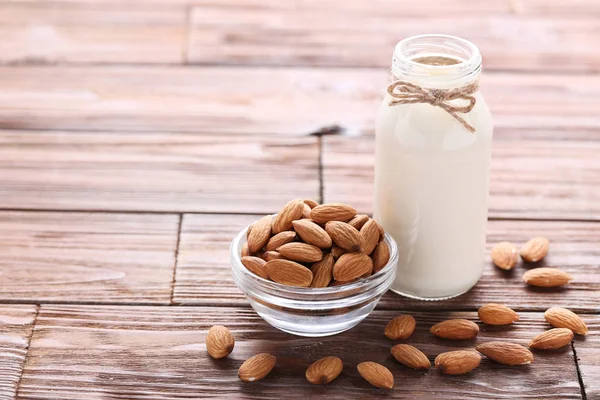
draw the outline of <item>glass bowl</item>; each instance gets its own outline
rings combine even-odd
[[[391,236],[386,233],[383,239],[390,249],[390,259],[385,267],[371,276],[352,283],[326,288],[310,288],[288,286],[264,279],[250,272],[241,262],[241,250],[246,241],[247,226],[236,236],[231,245],[231,255],[232,273],[235,284],[246,296],[254,310],[269,324],[283,331],[296,335],[310,337],[319,337],[333,335],[349,329],[361,322],[374,309],[382,295],[387,291],[395,279],[398,256],[397,246]]]

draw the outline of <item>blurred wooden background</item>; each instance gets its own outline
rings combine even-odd
[[[595,0],[455,0],[449,1],[367,0],[0,0],[0,399],[56,399],[307,398],[353,398],[383,394],[361,380],[354,366],[365,359],[381,362],[393,370],[397,386],[387,398],[511,398],[600,399],[600,2]],[[567,290],[531,290],[521,282],[523,266],[504,274],[488,264],[481,282],[470,293],[448,302],[422,303],[388,294],[365,323],[344,334],[318,340],[294,337],[274,330],[255,315],[231,281],[227,248],[234,234],[261,214],[275,212],[290,198],[307,197],[323,202],[343,201],[371,213],[373,169],[373,123],[396,41],[419,33],[449,33],[475,41],[484,55],[485,74],[481,86],[495,118],[488,246],[503,239],[520,243],[535,235],[546,234],[552,242],[547,264],[562,267],[576,278]],[[420,324],[413,340],[431,357],[449,348],[473,347],[474,342],[447,343],[426,333],[432,323],[455,315],[476,320],[477,307],[491,301],[504,303],[520,311],[522,322],[511,328],[483,328],[478,341],[503,338],[523,344],[548,327],[541,314],[549,306],[563,306],[582,313],[592,334],[560,352],[536,353],[536,362],[527,368],[504,367],[487,361],[465,378],[411,371],[394,362],[382,330],[389,317],[412,311]],[[248,386],[237,379],[237,368],[249,355],[267,350],[278,356],[278,368],[265,380]],[[316,359],[334,353],[346,362],[343,375],[327,387],[311,387],[304,379],[305,368]],[[203,344],[207,328],[216,323],[228,325],[238,340],[233,355],[219,363],[208,358]]]

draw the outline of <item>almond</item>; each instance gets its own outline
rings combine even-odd
[[[493,360],[499,363],[507,365],[518,365],[531,364],[534,359],[533,354],[526,348],[518,344],[499,341],[490,341],[476,346],[476,350]]]
[[[315,201],[311,199],[305,199],[303,200],[304,204],[308,205],[311,209],[319,205],[318,204],[316,201]]]
[[[235,342],[234,338],[229,329],[221,325],[215,325],[210,328],[206,337],[205,344],[206,342],[206,348],[210,356],[215,359],[219,359],[225,357],[231,353],[234,348]]]
[[[331,221],[326,224],[325,230],[337,246],[350,252],[361,251],[364,244],[364,241],[362,236],[358,230],[346,223],[337,221]]]
[[[336,259],[347,252],[346,250],[334,245],[333,247],[332,245],[331,253],[334,257]]]
[[[543,267],[544,268],[537,268],[527,271],[523,276],[523,281],[532,286],[541,287],[559,287],[567,284],[572,278],[569,274],[559,269]]]
[[[549,247],[549,240],[545,237],[537,237],[528,241],[521,249],[520,254],[523,259],[528,262],[537,262],[543,259],[547,255]]]
[[[333,270],[333,276],[335,280],[343,282],[351,281],[363,275],[372,269],[373,266],[371,258],[363,253],[345,253],[335,262]]]
[[[413,316],[407,315],[402,315],[396,317],[389,321],[385,329],[384,333],[386,337],[393,340],[406,339],[410,337],[413,333],[416,326],[416,322]]]
[[[516,246],[509,242],[501,242],[495,245],[492,250],[491,255],[493,263],[498,267],[505,270],[510,270],[517,264],[519,255]]]
[[[546,321],[556,328],[565,328],[570,329],[573,333],[581,335],[588,335],[588,329],[585,323],[578,315],[567,309],[558,307],[553,307],[545,311],[544,314]]]
[[[266,353],[260,353],[246,360],[240,367],[238,371],[238,375],[241,380],[245,382],[252,382],[260,380],[267,376],[275,366],[276,359],[273,355]]]
[[[267,262],[265,266],[269,275],[270,279],[278,283],[291,286],[306,287],[310,286],[313,278],[312,272],[307,268],[302,265],[290,260],[276,259]]]
[[[310,219],[311,207],[309,206],[305,203],[303,207],[303,211],[302,216],[303,219]]]
[[[505,305],[493,303],[489,303],[479,308],[478,313],[479,319],[484,323],[488,325],[508,325],[519,320],[518,314],[513,310]]]
[[[267,251],[263,254],[263,258],[265,261],[269,261],[279,259],[286,259],[286,258],[282,256],[279,252],[275,251]]]
[[[251,255],[250,254],[249,248],[247,243],[244,243],[244,244],[241,251],[241,255],[242,257],[247,256]]]
[[[339,203],[330,203],[328,204],[324,204],[314,207],[311,211],[311,219],[318,223],[325,223],[329,221],[347,221],[353,218],[356,214],[356,210],[353,208],[347,205]]]
[[[267,271],[265,268],[266,262],[264,259],[252,256],[246,256],[241,258],[242,263],[248,270],[264,279],[270,279]]]
[[[259,220],[253,224],[247,239],[248,248],[251,253],[256,253],[266,245],[271,235],[271,226],[272,216],[268,215]]]
[[[347,223],[355,228],[355,229],[360,230],[366,222],[370,219],[368,215],[364,214],[359,214],[347,222]]]
[[[332,247],[332,240],[328,233],[322,228],[318,225],[310,220],[304,219],[293,221],[293,228],[304,242],[311,244],[324,249]]]
[[[565,328],[554,328],[535,336],[529,344],[530,348],[545,350],[550,349],[557,349],[565,346],[569,344],[573,340],[574,336],[573,332],[569,329]]]
[[[441,338],[457,340],[466,339],[471,339],[477,336],[479,332],[479,328],[478,325],[471,321],[463,319],[451,319],[439,323],[431,327],[430,332],[434,335]]]
[[[435,360],[435,367],[445,374],[452,375],[460,375],[465,374],[473,370],[480,364],[481,356],[477,353],[473,351],[461,350],[456,351],[452,351],[439,354]]]
[[[386,266],[390,258],[390,254],[388,245],[382,240],[377,246],[374,251],[372,255],[373,263],[374,264],[373,273],[377,273]]]
[[[360,233],[363,238],[364,245],[363,246],[363,252],[369,256],[373,251],[379,242],[380,234],[379,228],[377,222],[371,219],[366,222],[360,230]]]
[[[347,282],[341,281],[332,280],[329,286],[331,287],[344,285],[353,282],[351,281]]]
[[[418,349],[413,346],[406,344],[399,344],[391,348],[391,352],[395,359],[399,362],[405,365],[410,368],[418,370],[425,370],[430,368],[431,364],[429,360],[425,354]]]
[[[329,383],[339,376],[343,368],[342,360],[338,357],[330,356],[319,360],[310,365],[305,374],[306,379],[313,384],[325,384]]]
[[[278,233],[292,229],[292,221],[300,219],[304,210],[304,203],[302,199],[296,199],[287,203],[279,213],[278,213],[273,220],[273,224],[272,228],[274,233]]]
[[[362,362],[358,364],[357,369],[360,375],[368,382],[372,385],[379,388],[388,389],[392,389],[394,385],[394,378],[391,372],[384,366],[380,364],[373,362],[367,361],[369,362]]]
[[[297,236],[296,232],[292,231],[283,231],[271,237],[268,242],[266,246],[266,251],[272,251],[283,245],[291,242],[295,240]]]
[[[316,288],[320,288],[327,287],[331,281],[333,276],[334,257],[329,253],[324,255],[322,260],[312,265],[311,270],[313,274],[313,280],[310,287]]]
[[[305,243],[297,242],[291,242],[277,248],[278,252],[287,259],[299,262],[307,262],[307,263],[320,261],[323,257],[323,253],[321,249],[313,245]]]

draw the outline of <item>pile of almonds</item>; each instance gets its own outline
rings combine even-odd
[[[389,260],[390,254],[387,244],[383,241],[384,231],[376,221],[363,214],[358,215],[355,209],[345,204],[333,203],[320,205],[309,199],[296,199],[287,203],[276,216],[267,215],[249,226],[247,233],[247,241],[241,252],[241,262],[249,270],[260,277],[291,286],[320,288],[348,283],[370,276],[383,268]]]
[[[510,366],[531,364],[535,359],[530,350],[517,343],[498,341],[488,341],[478,345],[473,349],[450,351],[435,356],[434,365],[441,373],[449,375],[460,375],[468,373],[479,366],[482,358],[480,353],[496,362]],[[581,318],[569,310],[553,306],[545,312],[545,318],[554,328],[539,334],[530,341],[529,348],[539,350],[549,350],[556,349],[569,345],[575,334],[588,335],[587,326]],[[440,338],[450,340],[459,340],[474,339],[479,333],[479,326],[474,322],[464,319],[452,319],[438,323],[430,328],[430,333]],[[313,362],[306,371],[305,377],[311,384],[327,384],[337,378],[343,370],[343,362],[339,357],[329,356]],[[276,357],[268,353],[260,353],[246,360],[239,368],[238,375],[241,380],[247,382],[257,381],[267,376],[276,365]],[[206,349],[213,358],[223,358],[233,351],[235,340],[228,328],[217,324],[210,329],[206,338]],[[432,367],[429,358],[419,349],[411,345],[403,343],[391,347],[391,354],[399,363],[416,370],[427,370]],[[394,377],[390,370],[383,365],[370,361],[364,361],[357,365],[358,373],[373,386],[385,389],[392,389],[394,385]],[[477,311],[481,322],[487,325],[509,325],[518,321],[519,317],[517,313],[505,305],[491,303],[483,306]],[[411,337],[416,327],[416,319],[409,315],[401,315],[390,320],[384,330],[384,335],[391,340],[404,340]]]

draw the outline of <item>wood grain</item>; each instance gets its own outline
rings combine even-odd
[[[600,40],[600,32],[597,28],[599,13],[577,18],[546,18],[532,17],[531,13],[514,13],[504,12],[509,2],[479,2],[486,5],[475,6],[473,2],[446,2],[446,7],[428,2],[381,2],[374,4],[353,0],[327,7],[316,1],[298,2],[291,0],[257,6],[244,0],[225,0],[217,3],[207,0],[192,10],[189,53],[189,62],[216,64],[291,65],[389,67],[395,46],[398,41],[412,35],[440,32],[466,38],[477,44],[484,56],[484,65],[489,69],[547,71],[600,71],[600,58],[589,44]],[[500,9],[491,10],[495,6]]]
[[[101,302],[169,304],[179,219],[174,215],[167,215],[31,212],[0,212],[0,288],[0,301],[29,302]]]
[[[596,314],[581,315],[582,319],[586,322],[590,333],[585,337],[575,336],[574,347],[578,360],[578,364],[587,398],[591,400],[600,398],[600,316],[598,313],[600,309],[596,308]]]
[[[496,140],[493,145],[490,184],[489,217],[560,219],[565,218],[600,220],[600,188],[597,184],[600,178],[600,146],[598,141],[565,141],[541,140]],[[372,137],[347,138],[343,137],[323,137],[323,173],[324,197],[326,202],[346,202],[367,213],[372,213],[373,198],[374,141]]]
[[[86,398],[148,398],[157,399],[242,397],[267,399],[282,398],[353,398],[385,394],[370,386],[359,377],[355,369],[357,362],[368,360],[382,362],[395,374],[396,386],[386,397],[391,398],[415,398],[430,397],[454,399],[475,399],[507,397],[517,394],[523,398],[548,398],[577,399],[581,396],[571,347],[555,352],[538,352],[534,363],[525,367],[506,367],[484,359],[480,367],[470,374],[462,377],[443,376],[433,369],[425,373],[410,370],[396,363],[388,350],[394,343],[383,336],[384,325],[397,313],[376,310],[358,327],[339,335],[319,339],[295,337],[276,330],[265,323],[250,308],[184,307],[109,307],[43,306],[39,315],[19,391],[19,398],[28,399],[52,396],[67,399],[79,398],[85,393]],[[548,328],[540,313],[525,313],[517,325],[510,328],[485,328],[474,341],[452,342],[434,338],[427,332],[430,326],[448,317],[475,318],[475,313],[417,313],[417,330],[409,342],[419,347],[432,359],[440,352],[460,348],[472,348],[475,344],[494,339],[503,339],[524,344],[535,334]],[[305,370],[312,361],[326,355],[338,355],[344,362],[344,370],[339,378],[328,386],[314,386],[307,383],[304,377]],[[237,369],[250,355],[267,351],[277,356],[277,365],[271,374],[261,382],[246,384],[237,379]],[[228,358],[216,361],[207,356],[204,343],[207,328],[216,323],[228,325],[236,339],[235,349]],[[348,351],[348,343],[354,343],[354,350]]]
[[[37,310],[36,306],[30,305],[0,305],[0,399],[5,400],[14,399],[17,391],[17,385],[21,377],[23,367],[25,360],[35,318]]]
[[[600,256],[600,223],[537,221],[490,221],[488,225],[488,240],[486,260],[492,260],[489,254],[494,243],[505,240],[521,245],[534,236],[545,235],[549,237],[552,246],[544,265],[559,266],[573,275],[574,280],[567,289],[549,290],[527,288],[522,281],[522,275],[527,269],[527,265],[520,265],[511,272],[507,273],[493,266],[490,261],[486,266],[481,280],[476,287],[466,294],[455,299],[441,302],[416,302],[389,292],[383,297],[378,307],[382,309],[458,310],[475,310],[483,304],[490,302],[506,303],[517,310],[544,310],[553,305],[559,305],[582,311],[596,310],[600,301],[600,271],[595,267]],[[234,285],[231,277],[229,247],[231,240],[241,229],[258,219],[259,215],[185,215],[183,219],[174,293],[175,304],[222,305],[244,305],[246,301],[241,292]]]
[[[339,126],[349,134],[372,132],[376,110],[387,83],[386,69],[312,68],[260,68],[100,67],[24,67],[15,68],[0,67],[0,128],[15,129],[165,131],[242,134],[305,135],[332,126]],[[482,90],[491,109],[498,132],[517,129],[538,130],[588,130],[598,132],[600,101],[600,76],[499,73],[487,73],[482,80]]]
[[[101,133],[30,132],[0,131],[0,203],[0,208],[35,209],[155,211],[246,212],[274,212],[293,197],[318,197],[319,186],[317,138],[224,136],[216,135]]]

